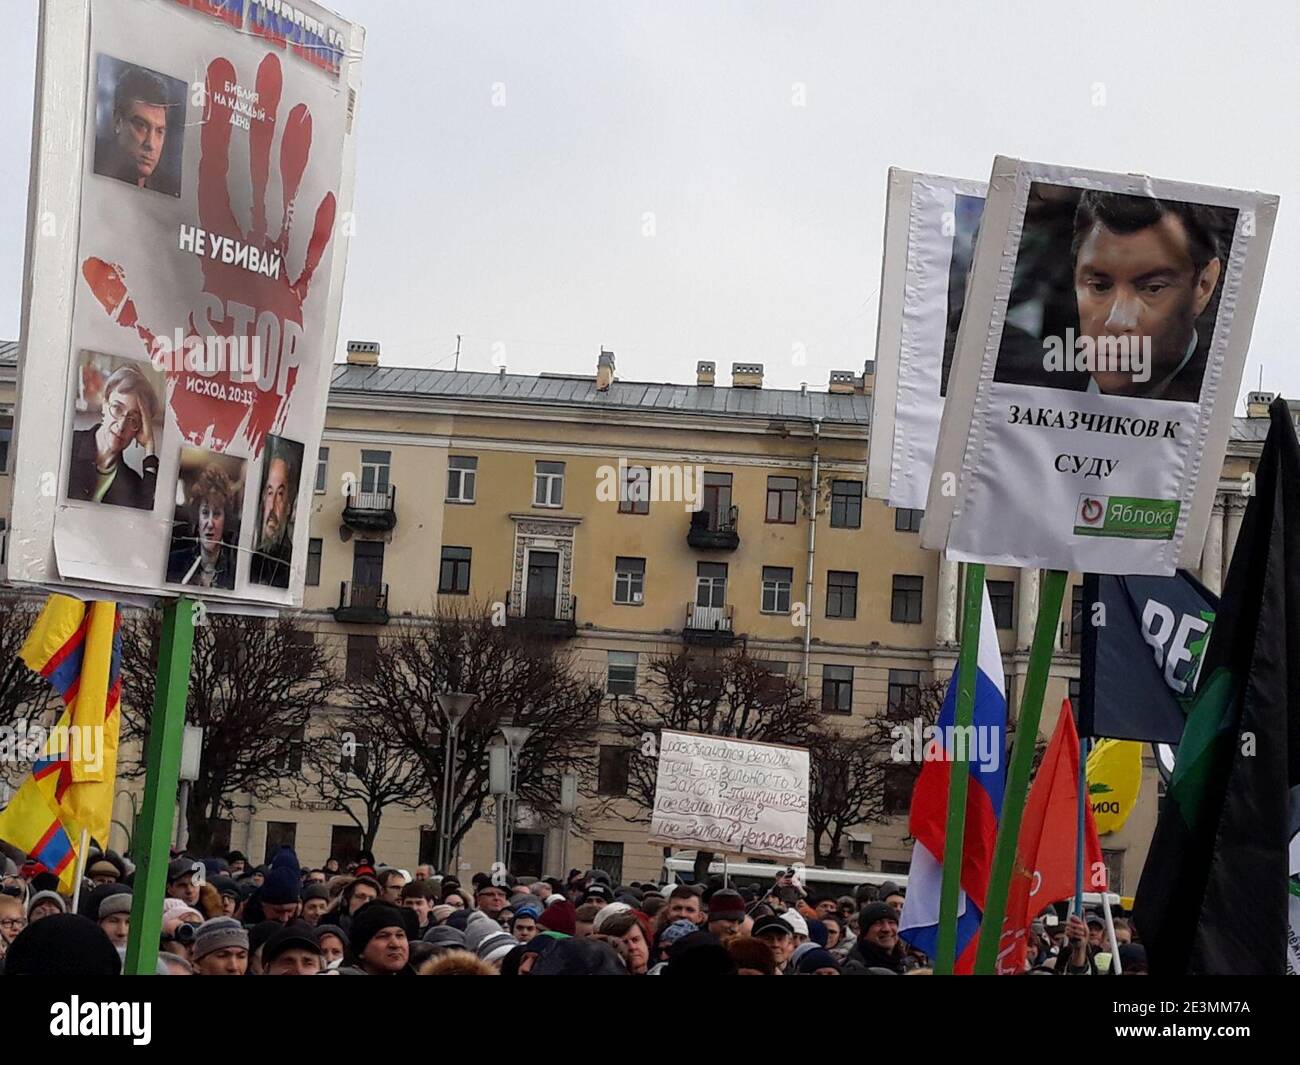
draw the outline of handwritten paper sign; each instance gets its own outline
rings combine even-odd
[[[807,851],[809,771],[809,752],[804,749],[664,730],[661,734],[656,790],[650,837],[654,842],[734,854],[749,854],[803,860]]]

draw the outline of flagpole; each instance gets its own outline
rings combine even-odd
[[[969,745],[958,738],[972,735],[976,680],[985,577],[984,564],[974,563],[967,565],[955,711],[954,749],[944,753],[951,760],[948,781],[948,803],[942,860],[942,876],[935,967],[936,975],[952,975],[956,963],[957,911],[960,891],[969,775]]]
[[[1111,951],[1111,965],[1113,966],[1115,975],[1122,975],[1122,969],[1114,927],[1112,914],[1109,901],[1109,886],[1108,881],[1101,891],[1104,920]]]
[[[153,712],[147,741],[145,791],[135,838],[138,843],[133,898],[124,973],[131,975],[154,975],[156,968],[162,911],[178,781],[194,634],[194,601],[183,597],[164,606]]]
[[[88,827],[83,826],[81,830],[76,861],[76,869],[74,881],[74,891],[71,906],[71,912],[77,913],[82,885],[85,873],[89,838],[89,831]]]
[[[994,974],[1029,782],[1030,772],[1067,577],[1065,570],[1046,570],[1043,576],[1039,609],[1018,718],[999,825],[976,960],[976,974]]]
[[[1081,917],[1083,910],[1083,897],[1085,814],[1088,795],[1086,773],[1086,762],[1090,740],[1086,737],[1080,737],[1077,797],[1075,884],[1073,912]]]

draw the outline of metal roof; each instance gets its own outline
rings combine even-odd
[[[12,365],[16,366],[18,354],[18,343],[15,341],[0,341],[0,365]]]
[[[783,418],[820,421],[868,427],[872,400],[866,395],[823,392],[705,386],[615,380],[606,392],[597,391],[594,378],[520,375],[463,371],[335,364],[331,390],[391,396],[417,396],[566,406],[602,410],[630,410],[696,413],[714,416]]]

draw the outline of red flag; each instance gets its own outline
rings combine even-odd
[[[1074,896],[1078,815],[1079,743],[1068,699],[1063,702],[1058,723],[1029,794],[1021,827],[997,963],[998,974],[1015,973],[1023,970],[1027,949],[1026,937],[1031,920],[1051,904]],[[1084,890],[1101,891],[1106,889],[1106,874],[1090,803],[1085,801]]]

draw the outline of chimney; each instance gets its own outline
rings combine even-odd
[[[864,365],[864,369],[863,374],[860,380],[860,390],[863,395],[872,396],[874,391],[875,363],[875,359],[867,359]]]
[[[1274,398],[1272,393],[1264,391],[1251,391],[1246,396],[1247,418],[1266,418],[1270,415],[1268,409]]]
[[[741,363],[732,363],[732,388],[746,388],[761,389],[764,369],[761,363]]]
[[[348,341],[346,364],[353,365],[375,367],[379,365],[380,343],[378,342]]]
[[[828,391],[832,394],[855,394],[857,387],[857,379],[853,371],[841,370],[831,370],[829,377],[829,384]]]
[[[615,357],[613,352],[602,349],[598,358],[596,377],[596,391],[606,392],[614,380]]]
[[[716,366],[715,362],[706,360],[697,361],[697,386],[702,387],[712,387],[715,383],[715,376]]]

